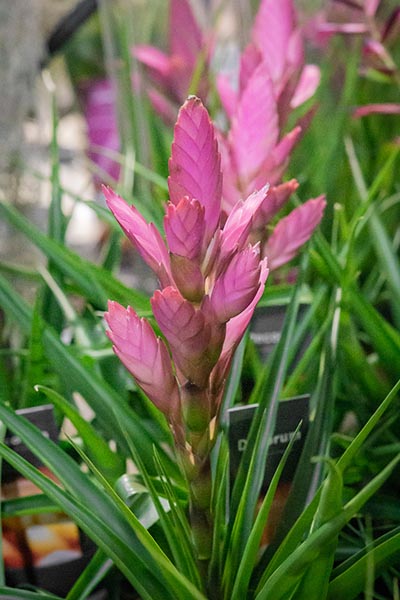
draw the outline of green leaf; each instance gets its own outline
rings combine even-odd
[[[341,564],[340,567],[333,572],[333,578],[329,585],[327,598],[330,600],[336,600],[337,598],[346,597],[346,600],[351,600],[357,598],[363,591],[367,575],[367,571],[372,562],[376,577],[385,568],[398,561],[400,554],[400,528],[396,528],[395,530],[379,538],[367,546],[350,559]]]
[[[373,243],[379,262],[381,268],[381,272],[385,273],[391,292],[390,300],[394,315],[397,319],[398,326],[400,322],[400,315],[399,311],[400,301],[400,262],[397,257],[395,250],[386,230],[380,218],[379,214],[376,210],[370,212],[368,223]],[[395,147],[378,174],[369,191],[367,188],[360,164],[357,157],[352,140],[346,137],[345,144],[347,153],[351,167],[354,180],[362,203],[368,205],[381,186],[382,181],[386,178],[388,172],[394,168],[394,163],[398,156],[399,152],[399,148]]]
[[[291,556],[309,530],[314,515],[318,505],[321,490],[319,490],[305,509],[300,515],[294,525],[288,533],[278,549],[274,554],[263,575],[260,586],[266,582],[271,575],[275,572],[286,558]],[[337,461],[337,466],[343,474],[345,470],[351,465],[356,455],[366,440],[373,430],[378,424],[389,407],[396,397],[400,390],[400,379],[364,426],[352,441],[343,454]]]
[[[302,423],[299,423],[277,466],[261,506],[258,512],[257,517],[243,552],[232,591],[232,600],[241,600],[246,597],[249,584],[259,552],[261,540],[266,526],[269,513],[282,473],[293,446],[296,439],[296,434],[300,429]]]
[[[46,358],[43,343],[43,337],[44,323],[40,316],[42,308],[41,298],[37,296],[33,309],[27,358],[25,362],[24,376],[21,397],[18,408],[23,408],[42,404],[43,400],[39,395],[34,393],[34,385],[39,382],[46,383],[50,383],[50,376],[48,372],[48,362]]]
[[[338,539],[338,535],[333,537],[331,541],[324,546],[316,559],[310,565],[306,571],[299,585],[296,589],[296,593],[298,597],[310,600],[319,600],[326,597],[330,575],[333,566]],[[341,473],[333,461],[322,458],[328,465],[329,469],[328,475],[322,487],[318,508],[311,529],[311,533],[341,513],[342,507],[343,477]]]
[[[332,518],[309,536],[306,540],[297,547],[293,552],[271,575],[260,589],[256,593],[255,600],[267,600],[271,598],[275,600],[284,600],[296,589],[300,581],[300,577],[311,564],[316,561],[327,545],[332,543],[335,538],[344,526],[360,509],[365,503],[381,486],[390,475],[400,460],[400,455],[392,461],[349,502],[343,508],[339,515]],[[305,596],[300,600],[308,600]]]
[[[15,588],[5,587],[0,587],[0,597],[4,600],[62,600],[62,598],[46,591],[34,592]]]
[[[93,263],[82,258],[64,246],[42,233],[35,227],[13,207],[9,204],[0,203],[0,214],[29,239],[52,261],[63,274],[71,279],[85,297],[97,307],[106,308],[108,299],[116,300],[125,304],[129,304],[142,315],[150,313],[148,297],[135,290],[129,289],[111,275],[109,271],[98,266]]]
[[[66,596],[66,600],[86,600],[87,597],[104,578],[113,566],[113,562],[101,550],[97,550],[93,557],[90,561]]]
[[[0,453],[8,462],[39,487],[73,519],[117,565],[141,595],[149,600],[155,597],[174,599],[176,598],[204,600],[203,596],[195,590],[191,584],[179,574],[138,519],[125,505],[116,503],[115,498],[109,495],[110,487],[105,491],[99,486],[94,484],[72,459],[49,440],[43,436],[39,430],[4,406],[0,405],[0,417],[11,430],[15,432],[54,474],[68,491],[64,491],[4,444],[0,446]]]
[[[30,515],[34,514],[59,512],[59,507],[43,494],[34,494],[36,495],[16,498],[2,501],[3,516],[5,517]]]
[[[85,449],[89,457],[93,462],[102,472],[108,481],[113,482],[125,471],[125,460],[112,451],[102,437],[96,431],[90,423],[81,416],[71,403],[64,399],[61,395],[47,387],[37,385],[35,389],[43,393],[71,422],[77,430],[85,446]]]
[[[244,452],[233,489],[230,507],[230,520],[228,532],[226,539],[226,553],[224,557],[224,566],[223,583],[225,591],[225,598],[230,598],[233,582],[236,576],[241,553],[249,537],[260,492],[268,449],[274,432],[279,399],[286,371],[289,352],[298,309],[301,278],[300,276],[293,292],[293,296],[287,312],[281,337],[273,353],[271,368],[267,370],[268,363],[262,373],[260,379],[257,383],[250,399],[250,403],[258,401],[258,406],[251,425],[246,448]]]

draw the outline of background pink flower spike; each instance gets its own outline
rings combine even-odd
[[[373,17],[375,14],[380,4],[380,0],[364,0],[364,8],[365,14],[369,17]]]
[[[199,98],[191,96],[180,109],[174,131],[174,137],[169,165],[169,174],[168,183],[171,203],[176,204],[185,196],[198,200],[205,210],[205,232],[204,247],[206,247],[219,224],[220,218],[222,185],[221,162],[213,124],[210,119],[207,111]]]
[[[229,214],[226,222],[222,231],[221,248],[221,256],[220,260],[222,260],[233,251],[237,249],[242,250],[247,242],[250,231],[261,206],[265,203],[269,193],[269,184],[251,194],[245,201],[238,201]]]
[[[99,168],[101,172],[94,175],[96,185],[100,185],[105,178],[103,174],[108,175],[117,182],[119,178],[121,168],[119,163],[111,158],[107,151],[120,152],[120,142],[115,111],[115,96],[112,84],[108,79],[102,79],[85,83],[82,87],[82,94],[84,102],[84,111],[87,127],[87,132],[89,144],[89,156]]]
[[[252,34],[252,40],[261,51],[263,59],[266,61],[270,75],[274,83],[279,82],[283,75],[286,65],[289,41],[295,26],[294,13],[294,9],[292,0],[262,0],[254,24]]]
[[[272,234],[265,245],[263,254],[268,257],[268,262],[270,270],[276,269],[291,260],[297,253],[299,249],[311,236],[313,232],[320,222],[322,218],[324,209],[326,205],[325,197],[322,195],[317,198],[309,200],[302,205],[294,209],[290,214],[279,221]]]
[[[321,72],[318,66],[311,64],[305,65],[301,73],[299,81],[292,98],[290,102],[290,108],[294,109],[300,106],[313,96],[320,83],[321,76]]]
[[[278,113],[275,95],[270,77],[265,64],[260,64],[250,79],[246,88],[240,98],[235,116],[232,122],[232,126],[228,136],[228,140],[238,178],[242,183],[242,197],[246,197],[254,191],[254,187],[250,188],[245,183],[252,180],[259,171],[266,158],[277,144],[279,134]],[[265,178],[261,185],[265,184],[267,180]]]
[[[256,246],[249,246],[244,250],[235,254],[224,272],[217,278],[210,296],[211,305],[216,317],[220,323],[225,323],[246,309],[252,301],[258,290],[260,277],[260,254],[258,245]]]
[[[196,65],[200,52],[203,48],[203,34],[197,23],[188,0],[170,0],[169,44],[172,56],[179,56],[181,60],[189,66],[192,73]]]
[[[144,319],[140,319],[131,306],[126,309],[117,303],[110,301],[108,305],[108,310],[105,314],[105,319],[109,327],[107,334],[113,344],[114,351],[124,365],[133,376],[138,384],[158,408],[170,419],[176,420],[179,409],[179,396],[177,383],[173,374],[171,362],[168,351],[163,341],[157,337],[148,322]]]
[[[135,246],[145,262],[151,267],[158,277],[162,286],[164,287],[172,282],[172,277],[170,267],[170,261],[167,249],[163,240],[158,231],[152,223],[148,224],[134,206],[130,206],[117,194],[110,188],[103,186],[103,191],[108,206],[123,230],[131,242]]]
[[[162,85],[168,85],[170,81],[171,71],[171,61],[170,57],[156,47],[148,45],[138,45],[134,47],[133,53],[136,59],[145,65],[149,69],[153,79]]]
[[[253,222],[253,228],[256,229],[263,230],[265,227],[287,202],[291,194],[297,190],[299,186],[297,180],[293,179],[291,180],[270,188],[268,193],[254,217]]]

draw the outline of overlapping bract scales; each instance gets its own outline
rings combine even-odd
[[[174,129],[174,138],[169,165],[169,174],[168,182],[170,202],[176,204],[185,196],[198,200],[205,210],[206,243],[208,243],[216,228],[220,217],[220,209],[222,185],[222,178],[219,153],[214,129],[207,112],[198,98],[193,97],[185,105],[185,110],[180,111],[179,117]]]
[[[132,207],[110,189],[105,187],[105,194],[108,205],[123,229],[147,263],[159,277],[161,289],[156,291],[151,301],[154,316],[170,350],[166,359],[166,345],[158,339],[148,324],[139,318],[131,308],[125,309],[111,302],[106,317],[115,351],[143,389],[154,402],[174,425],[179,421],[175,407],[187,402],[188,390],[195,391],[209,418],[217,415],[227,372],[235,349],[241,338],[264,287],[268,272],[265,259],[260,261],[258,246],[250,246],[247,239],[252,223],[252,218],[266,196],[267,187],[253,194],[233,208],[230,219],[226,220],[221,210],[221,197],[222,191],[219,153],[214,128],[202,103],[198,98],[190,97],[180,110],[174,132],[169,180],[170,198],[164,219],[166,239]],[[168,407],[168,393],[162,402],[159,395],[164,375],[168,378],[168,389],[171,393],[174,406]],[[178,390],[179,399],[176,403],[175,390]]]

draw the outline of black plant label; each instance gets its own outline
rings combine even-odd
[[[280,401],[278,408],[275,430],[269,447],[263,483],[263,492],[267,489],[282,456],[290,440],[294,437],[293,447],[286,463],[280,482],[292,482],[300,454],[303,448],[308,426],[309,414],[309,395],[303,395]],[[232,486],[238,470],[242,456],[247,444],[247,440],[252,420],[258,405],[257,404],[233,407],[228,411],[229,421],[230,477]],[[296,429],[301,422],[300,429]]]

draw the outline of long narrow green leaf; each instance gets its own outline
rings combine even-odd
[[[326,597],[330,575],[333,566],[338,539],[338,535],[335,535],[330,542],[325,544],[321,550],[318,557],[310,564],[296,590],[297,597],[311,600],[319,600]],[[311,529],[311,533],[340,514],[342,507],[343,477],[340,471],[332,460],[324,460],[323,456],[324,462],[328,463],[329,470],[328,475],[322,487],[318,508]]]
[[[151,590],[143,588],[145,580],[147,586],[159,588],[156,594],[160,593],[160,585],[164,590],[165,598],[175,598],[170,587],[175,585],[175,594],[183,600],[187,598],[205,599],[181,576],[134,514],[126,507],[115,502],[115,498],[95,484],[83,473],[75,462],[32,425],[9,409],[0,405],[0,417],[12,431],[14,431],[54,474],[71,494],[62,490],[23,459],[3,444],[0,451],[3,457],[18,470],[37,485],[83,528],[90,537],[113,559],[142,594],[145,590],[145,597],[152,597]],[[125,515],[129,512],[129,525]],[[106,483],[108,493],[111,488]]]
[[[130,304],[141,314],[149,314],[149,302],[146,296],[135,290],[129,289],[111,275],[109,271],[98,266],[93,263],[82,258],[64,246],[46,236],[9,204],[0,203],[0,214],[29,239],[67,276],[77,285],[81,293],[96,306],[104,308],[108,305],[106,300],[111,299]]]
[[[162,577],[155,565],[153,565],[154,572],[148,571],[152,561],[147,553],[137,543],[127,542],[127,538],[132,537],[125,523],[125,531],[123,535],[120,526],[118,533],[112,528],[118,518],[118,513],[113,506],[112,514],[104,514],[99,505],[99,501],[89,509],[87,501],[83,502],[67,493],[18,455],[4,445],[0,445],[0,453],[8,462],[45,492],[50,497],[91,537],[96,544],[104,550],[121,570],[136,589],[148,600],[152,600],[153,594],[164,594],[172,600],[173,596],[169,594],[162,582]],[[143,579],[148,581],[146,587],[143,587]],[[82,499],[85,498],[85,490],[82,490]],[[133,550],[136,545],[136,552]]]
[[[390,240],[387,232],[381,221],[377,211],[372,211],[369,216],[368,223],[376,253],[382,270],[386,275],[391,292],[391,303],[394,314],[399,320],[400,316],[398,312],[400,304],[400,263],[394,250],[392,241]],[[393,169],[394,163],[399,153],[399,149],[397,146],[393,151],[378,175],[372,187],[368,191],[360,164],[358,160],[352,140],[346,137],[345,144],[346,150],[353,175],[358,191],[360,199],[364,204],[368,205],[378,189],[382,179],[386,176],[388,171]]]
[[[85,445],[87,454],[97,467],[100,468],[105,477],[112,483],[125,471],[125,460],[112,451],[104,439],[100,436],[89,422],[83,418],[73,406],[59,394],[53,390],[44,386],[37,385],[36,389],[44,394],[71,422],[75,426]]]
[[[241,550],[245,545],[251,530],[256,506],[260,493],[268,450],[274,432],[279,398],[287,368],[287,363],[299,302],[299,294],[301,283],[301,276],[293,290],[293,297],[288,309],[281,337],[273,355],[271,368],[266,379],[267,370],[264,372],[250,399],[258,401],[258,407],[254,416],[248,437],[247,447],[243,455],[232,493],[230,508],[230,530],[227,538],[228,544],[226,550],[223,580],[225,598],[229,598],[237,571]]]
[[[14,588],[3,586],[0,589],[0,597],[4,600],[62,600],[62,598],[60,597],[45,591],[35,592]]]
[[[280,564],[289,556],[292,555],[309,529],[319,501],[319,497],[321,490],[319,490],[307,507],[299,517],[276,552],[275,552],[260,582],[265,583],[272,574],[278,569]],[[400,379],[374,413],[365,425],[352,441],[341,457],[337,460],[337,467],[343,472],[352,462],[367,438],[379,422],[384,414],[396,397],[400,390]]]
[[[312,501],[304,513],[304,508],[313,496],[321,480],[321,472],[320,465],[314,466],[311,461],[313,455],[328,456],[329,441],[332,429],[335,393],[334,392],[334,382],[336,363],[336,350],[338,338],[338,329],[340,294],[338,290],[332,301],[327,317],[331,324],[330,331],[326,333],[326,342],[319,358],[319,370],[317,384],[310,401],[310,407],[311,411],[309,429],[301,456],[295,474],[290,494],[288,499],[274,539],[263,555],[257,573],[263,583],[279,564],[289,556],[310,525],[318,505],[318,499]],[[296,537],[297,531],[302,532]]]
[[[337,598],[346,597],[346,600],[351,600],[357,598],[362,592],[364,588],[368,569],[372,560],[375,574],[378,576],[381,570],[398,561],[400,554],[400,528],[396,528],[395,530],[379,538],[358,553],[348,561],[340,566],[340,573],[337,574],[333,573],[333,578],[329,585],[328,594],[327,598],[330,600],[336,600]],[[350,567],[347,562],[351,562]]]
[[[66,596],[66,600],[86,600],[87,597],[104,578],[113,566],[113,562],[101,550],[97,550],[90,562],[85,568],[75,583]]]
[[[21,516],[44,513],[59,512],[59,507],[43,494],[36,494],[32,496],[19,497],[3,501],[2,505],[3,515],[4,517]]]
[[[262,503],[255,522],[248,540],[244,549],[232,591],[232,600],[241,600],[246,597],[251,576],[253,572],[260,546],[262,536],[266,526],[269,513],[282,473],[293,446],[296,439],[296,434],[300,429],[302,423],[299,423],[279,462]]]
[[[390,475],[395,467],[400,461],[400,455],[392,461],[349,502],[344,506],[342,511],[335,517],[331,519],[308,537],[278,568],[267,580],[261,589],[257,590],[256,600],[268,600],[272,598],[276,600],[285,600],[297,586],[299,581],[299,576],[319,555],[326,545],[330,544],[344,526],[360,509],[365,503],[381,486]]]

